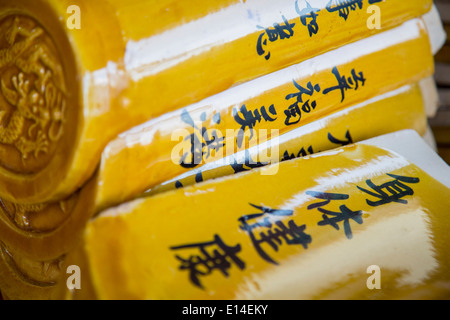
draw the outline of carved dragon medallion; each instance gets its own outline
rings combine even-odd
[[[21,173],[33,173],[42,169],[50,160],[58,142],[63,134],[66,110],[66,92],[62,64],[55,46],[49,34],[37,23],[32,19],[25,16],[14,15],[5,17],[0,23],[0,163],[8,170]]]

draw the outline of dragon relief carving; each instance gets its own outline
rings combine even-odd
[[[30,226],[30,222],[28,216],[31,213],[36,213],[40,212],[44,210],[48,207],[46,204],[32,204],[28,205],[22,204],[18,204],[10,202],[0,199],[0,210],[9,217],[14,224],[18,227],[23,230],[27,230]]]
[[[21,255],[15,253],[2,242],[0,242],[0,259],[4,261],[10,268],[10,272],[12,272],[23,281],[36,287],[51,287],[56,285],[61,280],[62,272],[62,267],[66,258],[65,254],[56,259],[45,261],[38,261],[29,259]]]
[[[62,68],[54,52],[50,51],[51,42],[44,30],[28,18],[15,16],[6,19],[0,27],[0,34],[5,34],[0,52],[0,88],[5,102],[10,105],[2,105],[0,98],[0,144],[14,146],[20,153],[23,160],[27,159],[32,155],[36,160],[40,154],[48,154],[51,143],[57,142],[62,136],[65,117],[66,102]],[[58,85],[55,81],[59,81]]]
[[[61,201],[50,204],[19,204],[7,201],[0,198],[0,212],[4,214],[17,227],[23,231],[41,233],[50,232],[59,226],[72,212],[78,198],[78,194],[76,193],[69,198]],[[57,216],[56,221],[53,217],[53,221],[51,224],[44,227],[35,225],[33,222],[34,217],[38,215],[49,213],[50,211],[54,212],[54,217]]]
[[[16,203],[0,198],[0,215],[3,215],[19,229],[31,233],[39,233],[41,234],[51,232],[60,226],[74,211],[78,202],[79,196],[79,192],[76,192],[68,198],[58,202],[34,204],[22,204]]]

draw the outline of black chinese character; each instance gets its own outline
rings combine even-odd
[[[276,120],[276,118],[271,118],[268,114],[264,106],[259,109],[255,109],[254,111],[248,111],[245,105],[241,105],[240,112],[243,117],[241,117],[236,109],[233,109],[233,116],[236,122],[241,125],[241,127],[237,136],[237,146],[240,148],[242,145],[246,128],[250,129],[250,141],[253,136],[253,129],[257,122],[260,123],[262,119],[267,122],[272,122]],[[269,107],[269,111],[272,116],[277,115],[274,105],[273,104]]]
[[[345,91],[352,89],[356,91],[359,87],[359,82],[361,82],[361,85],[364,86],[366,80],[362,72],[356,73],[355,69],[351,70],[352,77],[345,78],[345,76],[341,76],[337,68],[338,67],[334,67],[332,71],[338,81],[338,85],[333,87],[328,88],[323,91],[323,94],[327,94],[332,91],[337,90],[341,90],[341,98],[342,96],[341,102],[343,102],[345,98]]]
[[[351,131],[347,130],[345,137],[348,140],[341,140],[337,139],[330,133],[328,133],[328,137],[329,141],[335,144],[337,144],[343,146],[348,145],[353,143],[353,140],[350,134],[350,132]]]
[[[179,181],[177,180],[175,183],[175,188],[178,189],[183,187],[183,184]]]
[[[297,124],[301,119],[302,114],[299,106],[297,105],[299,104],[293,104],[286,110],[284,112],[286,116],[285,123],[286,126]],[[296,118],[296,120],[291,120],[291,118]],[[308,102],[309,105],[309,99],[307,102]]]
[[[290,24],[288,20],[283,16],[282,17],[285,25],[281,25],[277,23],[273,23],[274,28],[261,28],[265,30],[265,31],[259,35],[257,43],[257,52],[259,56],[266,54],[264,59],[269,60],[270,58],[270,52],[266,52],[264,49],[265,46],[267,46],[267,40],[274,42],[280,39],[280,40],[287,39],[294,35],[293,27],[295,26],[295,23]],[[257,26],[260,28],[262,27]]]
[[[204,156],[206,160],[209,158],[212,150],[218,151],[225,146],[224,137],[219,137],[217,131],[213,130],[210,136],[205,126],[198,128],[189,114],[187,110],[183,110],[181,116],[182,121],[188,124],[194,129],[193,133],[184,138],[185,141],[189,140],[191,145],[190,152],[186,152],[182,157],[180,161],[180,165],[185,168],[193,168],[201,164]],[[212,119],[215,124],[220,124],[220,114],[216,114]],[[206,121],[206,113],[202,113],[200,117],[202,123]]]
[[[345,194],[328,193],[322,192],[311,191],[307,191],[306,194],[319,199],[326,200],[324,201],[312,204],[307,207],[308,210],[316,209],[323,214],[322,216],[323,220],[318,222],[318,225],[321,226],[329,225],[336,229],[336,230],[340,230],[338,223],[343,222],[344,231],[347,239],[352,239],[353,235],[352,230],[350,224],[350,218],[354,221],[359,224],[363,224],[362,211],[353,211],[349,209],[346,205],[341,205],[339,208],[340,212],[335,212],[324,209],[323,207],[329,204],[333,200],[345,200],[349,198],[349,195]]]
[[[219,236],[215,235],[213,241],[179,246],[170,247],[171,250],[194,249],[198,249],[201,253],[192,255],[185,259],[178,255],[175,256],[181,263],[179,270],[188,270],[190,274],[190,279],[197,287],[204,288],[200,281],[199,276],[206,276],[211,274],[215,270],[220,271],[225,277],[229,276],[228,270],[230,269],[233,263],[241,270],[245,270],[245,263],[236,255],[241,251],[241,247],[239,244],[233,247],[227,246]],[[206,250],[210,247],[214,247],[210,251]]]
[[[317,19],[318,15],[316,12],[318,12],[321,10],[316,8],[312,8],[310,4],[306,1],[305,1],[307,6],[305,9],[301,10],[299,9],[298,4],[298,0],[296,0],[295,7],[295,8],[297,12],[300,17],[300,20],[303,25],[308,27],[308,31],[311,38],[313,34],[317,34],[319,27],[317,23]],[[311,20],[308,24],[308,19],[312,19]]]
[[[400,176],[392,174],[386,174],[396,180],[387,182],[379,186],[375,185],[370,179],[365,182],[374,192],[368,190],[361,187],[357,186],[358,189],[368,194],[380,199],[379,201],[371,201],[366,199],[367,204],[374,207],[378,206],[392,202],[407,204],[407,200],[402,199],[403,197],[414,194],[414,190],[404,183],[412,184],[419,183],[421,179],[415,178]]]
[[[309,81],[306,89],[300,85],[293,79],[293,84],[298,90],[298,92],[290,94],[285,97],[286,101],[296,97],[296,101],[294,104],[290,105],[288,109],[284,111],[286,116],[285,125],[292,125],[296,124],[300,121],[302,116],[302,112],[309,113],[316,108],[316,102],[315,100],[310,103],[310,99],[304,102],[303,101],[303,96],[304,94],[311,97],[315,91],[319,93],[321,89],[319,84],[314,85]],[[301,108],[299,107],[299,103],[303,104]],[[298,118],[295,120],[291,120],[291,118]]]
[[[286,150],[284,154],[283,153],[283,157],[281,160],[281,161],[285,161],[290,160],[295,158],[304,157],[308,155],[308,153],[311,154],[315,153],[314,152],[312,146],[309,146],[306,151],[303,147],[302,147],[300,151],[299,151],[296,156],[294,153],[288,154],[290,153]]]
[[[233,163],[230,164],[234,171],[234,173],[237,173],[257,168],[262,167],[269,164],[270,163],[264,162],[254,161],[251,157],[249,151],[245,149],[245,157],[243,162],[241,161],[237,161],[234,157],[233,159]]]
[[[361,10],[363,6],[363,0],[335,0],[335,6],[332,6],[333,0],[329,0],[331,1],[326,5],[326,9],[330,12],[334,12],[339,11],[339,16],[340,16],[345,19],[346,21],[349,15],[350,11],[350,10],[355,11],[357,9],[357,5]]]
[[[240,228],[248,233],[253,244],[258,254],[269,263],[278,264],[277,262],[270,257],[262,247],[264,243],[270,246],[274,251],[278,251],[278,247],[283,244],[283,240],[288,245],[301,245],[306,249],[307,249],[312,240],[311,236],[305,233],[306,225],[299,226],[292,220],[289,221],[287,226],[281,221],[277,220],[278,217],[285,217],[294,215],[292,210],[283,210],[273,209],[261,206],[257,206],[250,203],[251,207],[252,206],[262,212],[258,213],[246,215],[238,219],[241,224]],[[258,228],[266,228],[267,232],[261,231],[259,233],[259,239],[254,230]],[[258,219],[258,221],[251,224],[247,223],[250,221],[250,220]]]

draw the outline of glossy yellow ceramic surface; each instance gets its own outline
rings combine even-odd
[[[101,185],[110,183],[120,174],[116,172],[114,177],[100,174],[81,191],[65,201],[46,206],[42,205],[35,208],[27,208],[3,201],[3,210],[0,220],[2,258],[0,262],[0,286],[10,298],[53,298],[61,293],[59,285],[65,274],[61,265],[67,252],[71,251],[89,218],[107,205],[104,201],[104,189]],[[276,159],[266,159],[264,149],[253,148],[248,151],[251,158],[263,163],[283,160],[337,147],[341,144],[347,144],[401,129],[413,129],[421,134],[425,133],[426,123],[423,102],[426,97],[417,84],[412,84],[398,89],[365,102],[334,113],[324,118],[281,135],[275,145]],[[212,163],[199,168],[203,181],[235,173],[239,167],[221,164]],[[195,169],[187,172],[186,176],[175,178],[186,186],[198,182],[198,173]],[[123,173],[131,167],[151,163],[151,159],[138,158],[134,159],[123,159],[126,164],[120,172]],[[155,187],[148,195],[175,188],[175,181]],[[116,191],[119,196],[132,194],[127,190],[132,186],[125,184]],[[143,184],[143,179],[135,179],[135,184],[148,188],[153,187],[152,180],[147,180],[148,184]],[[120,197],[109,199],[108,204],[118,204],[122,201]],[[251,164],[245,165],[241,158],[242,170],[250,170]],[[276,168],[268,170],[266,174],[276,173]],[[239,154],[235,154],[232,159],[239,160]],[[359,119],[366,119],[363,125]],[[120,157],[124,153],[120,153],[115,156]]]
[[[328,1],[311,0],[307,3],[303,1],[241,1],[223,0],[205,1],[141,0],[137,1],[95,0],[0,0],[0,67],[2,71],[1,103],[5,106],[10,120],[2,119],[5,123],[0,133],[0,195],[6,200],[29,204],[56,201],[66,198],[84,184],[96,169],[104,146],[119,133],[163,113],[180,108],[225,90],[234,85],[300,62],[336,47],[394,27],[409,19],[422,15],[430,9],[432,0],[405,1],[395,0],[377,3],[383,13],[381,29],[367,29],[368,17],[366,1],[346,13],[327,6]]]
[[[242,151],[226,158],[223,161],[219,160],[189,171],[152,188],[144,194],[147,196],[174,189],[180,186],[188,186],[198,182],[245,171],[271,163],[304,156],[350,144],[404,129],[413,129],[421,135],[426,134],[427,124],[427,119],[425,114],[423,101],[427,99],[426,93],[422,92],[417,84],[406,86],[356,105],[344,109],[288,132],[270,141],[267,146],[257,145],[249,149],[247,153]],[[266,174],[277,171],[274,166]]]
[[[26,205],[19,202],[2,199],[2,214],[0,218],[1,239],[9,250],[22,252],[30,259],[56,259],[68,251],[88,218],[100,210],[137,196],[147,190],[178,176],[189,169],[180,166],[180,154],[175,152],[180,139],[185,139],[182,145],[190,151],[189,137],[196,134],[208,122],[208,133],[231,130],[234,134],[225,138],[226,152],[232,147],[231,154],[246,148],[246,143],[239,144],[234,133],[241,128],[248,134],[252,126],[255,136],[262,132],[255,129],[277,129],[281,135],[337,111],[395,89],[407,83],[413,83],[433,73],[433,64],[428,37],[422,19],[414,19],[381,35],[365,39],[272,74],[241,85],[176,112],[166,114],[143,126],[135,128],[131,134],[126,133],[105,148],[97,174],[79,191],[64,199],[55,202]],[[424,127],[417,122],[421,116],[414,112],[423,108],[421,99],[413,94],[411,98],[415,100],[409,116],[396,120],[396,112],[402,112],[407,105],[400,105],[398,109],[390,113],[382,112],[383,116],[393,115],[390,124],[395,123],[398,129],[411,128],[421,131]],[[252,118],[243,126],[242,120],[248,121],[249,113],[243,112],[243,106],[247,106]],[[172,138],[177,129],[184,129],[185,135]],[[271,119],[258,119],[256,115],[264,114]],[[388,128],[386,120],[379,119],[387,125],[379,123],[380,127]],[[303,90],[309,90],[311,85],[313,92],[299,94]],[[376,134],[367,128],[365,136]],[[302,113],[290,113],[297,107]],[[204,123],[197,123],[205,116]],[[258,143],[264,142],[260,135]],[[323,148],[333,147],[326,144]],[[193,130],[192,124],[199,130]]]
[[[80,265],[91,283],[75,293],[78,298],[95,297],[102,299],[350,299],[446,298],[450,296],[450,260],[448,255],[450,190],[416,166],[397,154],[372,146],[362,144],[343,147],[333,151],[281,163],[277,175],[261,175],[260,169],[134,201],[106,211],[89,223],[80,250],[66,263]],[[381,270],[380,290],[372,288],[370,279],[374,266]]]
[[[132,197],[202,164],[209,163],[267,140],[274,129],[280,135],[317,120],[337,111],[419,80],[433,74],[433,60],[427,35],[422,20],[418,19],[383,34],[341,48],[280,71],[243,84],[178,111],[167,114],[121,135],[107,146],[103,154],[99,173],[100,207],[115,201],[128,200]],[[354,83],[346,89],[327,91],[338,86],[341,76]],[[248,142],[239,136],[240,128],[244,133]],[[395,116],[386,125],[394,123]],[[385,112],[379,117],[389,117]],[[408,108],[398,103],[399,108]],[[198,142],[194,148],[193,140]]]
[[[234,131],[224,141],[226,153],[232,147],[231,154],[246,148],[246,143],[239,144],[234,133],[241,128],[248,136],[259,135],[258,143],[264,142],[258,129],[278,130],[280,136],[331,114],[393,90],[405,84],[412,83],[432,74],[433,64],[429,41],[422,19],[414,19],[398,27],[381,34],[348,45],[307,61],[235,87],[176,112],[168,113],[122,135],[105,148],[97,174],[79,191],[64,199],[54,202],[28,205],[2,198],[2,214],[0,218],[1,239],[10,252],[16,251],[21,252],[31,259],[57,259],[68,251],[89,217],[100,210],[137,196],[142,193],[182,174],[190,168],[180,166],[180,158],[184,155],[176,152],[180,138],[190,151],[190,137],[199,135],[205,125],[208,133]],[[411,128],[423,133],[422,101],[417,91],[403,101],[403,96],[397,101],[386,102],[383,110],[391,108],[396,110],[388,112],[380,111],[376,117],[371,118],[380,130],[390,130]],[[334,147],[318,134],[318,141],[307,146],[296,145],[305,135],[305,131],[292,134],[293,148],[299,148],[295,155],[303,155],[300,151],[304,147],[306,152]],[[345,133],[329,132],[337,140],[350,142],[345,123],[336,126]],[[380,132],[355,122],[356,130],[364,128],[361,138],[375,135]],[[401,115],[412,100],[409,116]],[[213,173],[213,177],[231,173],[228,166],[228,171]],[[173,137],[178,129],[184,129],[185,135]],[[221,155],[218,151],[212,158],[202,157],[209,161]],[[280,156],[275,154],[275,161],[280,160]],[[291,150],[286,149],[288,156],[291,157]],[[249,112],[243,111],[245,105]],[[250,143],[255,144],[255,138]]]
[[[190,150],[190,139],[205,127],[210,134],[243,128],[252,146],[279,135],[278,150],[269,160],[249,149],[256,162],[272,162],[305,155],[408,127],[423,135],[425,128],[423,93],[415,83],[434,72],[427,27],[420,16],[430,10],[432,0],[377,2],[383,13],[381,29],[368,29],[368,0],[345,11],[332,6],[328,0],[292,1],[246,0],[183,1],[119,0],[0,0],[0,287],[6,297],[16,299],[53,299],[65,296],[65,258],[78,241],[89,219],[102,209],[133,198],[152,188],[148,195],[235,173],[234,167],[214,165],[221,152],[200,150],[201,166],[179,166],[186,150]],[[349,221],[355,236],[375,242],[373,228],[389,229],[388,209],[396,212],[390,236],[394,237],[404,220],[413,221],[405,227],[425,232],[429,236],[441,237],[441,233],[422,226],[419,217],[431,222],[442,211],[430,196],[436,190],[435,183],[415,167],[384,151],[358,146],[329,163],[327,156],[320,156],[314,166],[310,160],[282,163],[280,176],[264,179],[251,174],[233,177],[217,184],[220,193],[215,193],[201,185],[167,193],[116,209],[90,223],[81,249],[72,253],[71,260],[83,267],[83,290],[72,297],[129,298],[275,298],[285,298],[276,283],[287,286],[314,279],[309,273],[286,284],[280,274],[291,273],[292,264],[313,252],[302,269],[322,261],[318,252],[329,252],[334,240],[341,254],[351,252],[356,244],[348,241],[348,223],[334,234],[323,231],[333,226],[320,226],[321,213],[304,215],[304,207],[281,208],[294,194],[311,187],[341,170],[345,183],[326,190],[352,195],[349,207],[357,206],[364,211],[362,229],[358,229],[361,216]],[[388,174],[417,174],[419,196],[414,195],[404,210],[392,209],[393,203],[376,209],[369,208],[345,180],[369,163],[380,161],[369,178],[382,184]],[[427,237],[411,237],[424,261],[424,268],[405,267],[412,275],[408,278],[398,264],[387,264],[388,283],[425,284],[413,292],[438,292],[433,280],[440,281],[441,294],[446,295],[446,279],[440,276],[447,263],[439,255],[430,260],[427,250],[440,250]],[[214,271],[203,280],[179,269],[182,258],[173,252],[184,249],[184,241],[212,241],[234,253],[231,270]],[[281,234],[263,249],[280,248],[275,259],[251,251],[247,232],[236,223],[238,218],[257,211],[285,217],[272,225],[283,232],[283,221],[300,243],[291,243]],[[341,285],[326,284],[313,294],[298,289],[293,297],[327,298],[340,293],[345,297],[364,297],[365,291],[353,290],[366,275],[344,274]],[[237,142],[240,136],[227,136],[224,142],[238,158],[249,146]],[[389,157],[394,168],[383,176],[381,168]],[[277,135],[262,137],[258,129],[278,130]],[[234,196],[254,196],[254,200],[230,202]],[[173,225],[175,215],[186,211],[186,215]],[[422,190],[422,183],[431,183],[429,191]],[[221,243],[222,234],[234,243]],[[183,134],[173,137],[174,129],[181,129]],[[80,18],[79,28],[69,25]],[[177,281],[183,289],[174,294]],[[415,189],[416,179],[396,178],[412,182]],[[152,254],[161,255],[161,260],[152,260]],[[155,249],[150,255],[135,254]],[[107,262],[121,260],[111,267]],[[210,217],[214,208],[219,215]],[[408,254],[411,247],[402,244]]]

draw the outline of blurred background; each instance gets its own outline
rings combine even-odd
[[[450,165],[450,42],[449,38],[450,32],[450,0],[436,0],[435,2],[441,16],[447,36],[447,39],[445,44],[435,57],[436,63],[435,77],[438,88],[440,103],[438,111],[435,117],[430,120],[430,125],[435,136],[439,154]]]

